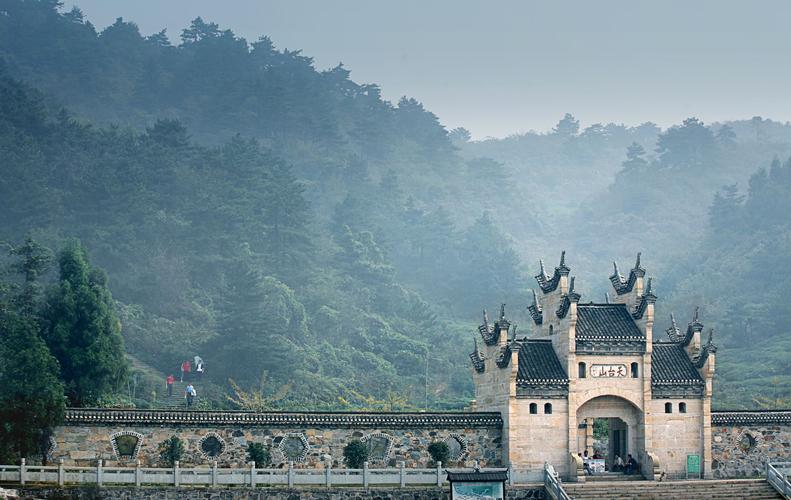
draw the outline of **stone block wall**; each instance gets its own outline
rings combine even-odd
[[[108,466],[134,465],[137,459],[149,467],[158,464],[158,444],[174,435],[181,438],[185,446],[182,466],[209,466],[215,459],[220,466],[241,466],[246,463],[246,450],[249,442],[260,442],[271,449],[273,467],[285,467],[289,459],[285,452],[288,448],[305,451],[295,460],[295,467],[323,468],[331,461],[334,468],[343,467],[343,447],[352,439],[375,440],[385,458],[370,457],[371,467],[396,466],[401,460],[409,467],[428,467],[431,459],[426,448],[434,441],[445,441],[460,455],[452,465],[471,467],[477,461],[483,466],[498,466],[502,464],[502,420],[497,413],[344,413],[305,413],[183,412],[128,410],[68,410],[66,424],[56,428],[49,458],[54,461],[61,459],[68,465],[94,465],[99,458]],[[139,439],[139,445],[134,456],[119,456],[111,437],[117,433],[133,435]],[[210,447],[202,444],[207,439],[211,439],[216,453],[218,443],[221,451],[213,455]]]
[[[561,475],[567,475],[568,449],[568,435],[566,431],[569,420],[567,399],[553,399],[531,398],[527,397],[523,399],[512,398],[510,410],[511,414],[509,418],[510,426],[509,442],[510,460],[513,467],[528,469],[542,469],[545,462],[552,464]],[[535,404],[537,413],[531,414],[529,409],[531,404]],[[547,414],[545,410],[545,405],[551,405],[551,413]]]
[[[166,499],[197,500],[245,500],[249,499],[264,500],[359,500],[369,498],[384,500],[450,500],[449,486],[439,488],[409,488],[405,489],[387,488],[373,488],[369,489],[353,488],[310,489],[264,488],[255,489],[245,488],[222,489],[190,488],[92,488],[26,488],[17,490],[20,496],[41,499],[61,499],[65,497],[80,500],[112,499],[117,500],[151,500]],[[506,499],[511,500],[521,500],[528,499],[543,500],[549,498],[542,486],[515,486],[506,488]]]
[[[649,450],[659,459],[660,467],[671,479],[686,477],[686,465],[687,455],[695,454],[704,457],[703,449],[704,401],[700,399],[659,399],[650,401],[647,406],[653,424],[651,428],[654,446]],[[665,413],[666,402],[671,404],[671,413]],[[683,402],[686,407],[686,413],[681,413],[680,406]]]
[[[757,412],[712,412],[712,470],[715,478],[734,478],[764,476],[767,460],[776,461],[791,461],[791,411],[761,411]]]

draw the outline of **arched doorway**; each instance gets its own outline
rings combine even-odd
[[[597,453],[605,458],[607,470],[611,470],[617,454],[625,460],[629,453],[639,461],[644,451],[643,415],[641,410],[628,400],[618,396],[604,395],[590,399],[579,406],[576,413],[578,430],[576,447],[579,454],[587,450],[590,456]]]

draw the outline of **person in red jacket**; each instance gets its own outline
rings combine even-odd
[[[188,377],[191,370],[191,365],[189,360],[186,360],[182,363],[181,368],[181,382],[183,382],[185,378],[185,376]]]
[[[167,387],[168,397],[172,396],[173,392],[173,385],[175,381],[175,378],[173,374],[170,374],[166,379],[166,383]]]

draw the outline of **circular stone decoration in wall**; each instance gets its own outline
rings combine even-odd
[[[368,452],[368,459],[371,461],[386,461],[389,457],[393,446],[394,438],[387,434],[378,432],[366,435],[361,440],[362,442],[367,444]]]
[[[136,459],[143,441],[143,435],[137,432],[131,431],[120,431],[110,435],[111,444],[114,454],[118,460],[132,460]]]
[[[750,433],[744,430],[740,435],[737,441],[738,448],[745,453],[749,453],[755,447],[756,443],[756,438]]]
[[[287,433],[282,439],[279,444],[279,449],[287,461],[299,462],[303,462],[307,455],[309,449],[309,445],[305,436],[301,433]]]
[[[201,438],[198,444],[200,454],[207,460],[213,460],[220,456],[224,451],[226,447],[226,444],[223,438],[216,433],[210,432]]]
[[[452,433],[443,441],[447,444],[449,451],[449,458],[453,461],[459,461],[467,454],[468,450],[467,440],[462,435],[454,433]]]

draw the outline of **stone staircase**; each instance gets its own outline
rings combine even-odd
[[[684,500],[712,499],[747,500],[774,500],[784,498],[764,479],[697,480],[667,481],[660,482],[641,480],[627,480],[607,481],[599,479],[584,483],[564,483],[563,487],[570,497],[577,500],[669,500],[673,499]]]
[[[158,398],[156,406],[159,409],[186,410],[186,400],[184,396],[185,387],[191,382],[187,381],[181,382],[177,379],[173,385],[173,396],[168,397],[166,389],[163,388],[162,396]],[[199,383],[192,381],[192,383],[198,395],[196,400],[200,398],[202,394],[202,388]]]

